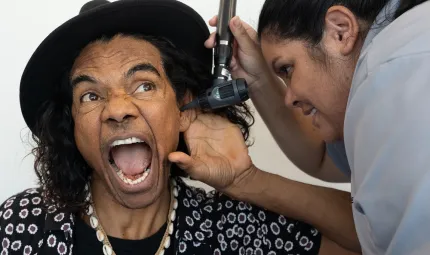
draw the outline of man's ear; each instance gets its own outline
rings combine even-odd
[[[196,114],[196,110],[194,109],[189,109],[182,112],[181,110],[180,115],[180,132],[185,132],[189,127],[192,122],[195,118]],[[191,93],[187,91],[180,105],[180,107],[187,104],[193,100]]]
[[[326,14],[325,19],[324,33],[325,35],[323,40],[325,40],[324,44],[330,47],[335,47],[343,56],[350,55],[353,51],[355,46],[358,40],[359,33],[359,29],[360,29],[357,17],[347,8],[343,6],[333,6],[329,8]]]

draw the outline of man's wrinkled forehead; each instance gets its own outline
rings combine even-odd
[[[147,63],[155,67],[158,72],[162,74],[162,62],[160,52],[156,47],[149,42],[142,39],[137,39],[130,36],[118,35],[108,40],[104,39],[97,40],[89,44],[83,49],[75,60],[72,70],[72,74],[87,70],[103,68],[107,68],[124,69],[124,68],[139,62]]]

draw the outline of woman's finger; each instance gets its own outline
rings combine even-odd
[[[204,44],[206,48],[210,48],[210,49],[215,47],[216,43],[216,32],[212,32],[214,33],[211,33],[209,37],[205,42]]]
[[[251,37],[250,37],[249,33],[243,23],[237,15],[236,17],[232,18],[231,22],[230,23],[230,27],[233,34],[237,43],[241,50],[247,54],[251,54],[255,49],[255,43]]]
[[[213,27],[216,27],[218,18],[218,15],[216,15],[212,17],[209,21],[209,25]]]

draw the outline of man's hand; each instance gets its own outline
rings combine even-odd
[[[169,160],[177,165],[189,174],[191,178],[201,181],[209,185],[222,192],[225,191],[241,182],[246,176],[250,175],[255,171],[246,146],[243,136],[239,127],[231,123],[227,119],[211,114],[198,114],[184,134],[184,136],[190,155],[180,152],[174,152],[169,155]]]

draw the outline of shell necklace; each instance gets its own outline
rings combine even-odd
[[[171,236],[173,232],[174,226],[174,222],[176,218],[176,210],[178,206],[177,195],[178,197],[178,191],[176,181],[172,179],[171,182],[171,196],[170,207],[167,219],[167,227],[160,245],[158,251],[157,249],[156,255],[164,255],[165,249],[169,248],[171,241]],[[93,202],[91,200],[91,192],[88,193],[87,201],[91,201],[91,202],[86,213],[90,218],[90,223],[92,228],[96,230],[96,234],[97,238],[103,245],[103,255],[115,255],[112,246],[109,241],[105,232],[98,219]]]

